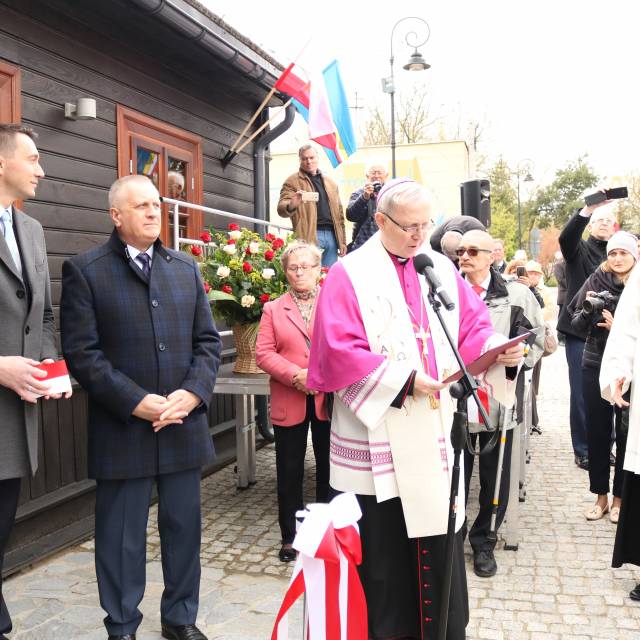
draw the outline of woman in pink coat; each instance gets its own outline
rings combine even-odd
[[[279,553],[280,560],[284,562],[295,560],[296,554],[292,544],[295,534],[295,512],[303,507],[303,476],[309,424],[311,428],[316,467],[316,502],[327,502],[329,487],[329,440],[330,426],[324,404],[325,396],[307,387],[307,370],[316,304],[320,290],[318,283],[320,275],[321,251],[315,245],[300,240],[290,243],[283,253],[281,259],[290,287],[288,292],[265,305],[256,345],[257,365],[270,375],[271,415],[275,437],[279,520],[282,536],[282,546]]]

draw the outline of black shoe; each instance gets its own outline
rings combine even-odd
[[[574,458],[575,464],[581,469],[589,471],[589,463],[588,456],[582,456],[575,455]]]
[[[281,562],[288,562],[295,561],[297,556],[296,551],[289,545],[283,545],[280,550],[278,555]]]
[[[110,635],[108,636],[108,640],[136,640],[136,636],[135,633],[134,634],[116,635]],[[4,636],[0,636],[0,640],[5,637]]]
[[[197,628],[195,624],[182,625],[174,626],[162,623],[162,637],[171,640],[207,640],[207,637]]]
[[[531,428],[531,432],[540,435],[542,434],[542,430],[540,426],[538,425],[533,425]]]
[[[634,589],[630,591],[629,596],[632,600],[639,601],[640,601],[640,582]]]
[[[497,563],[496,563],[493,551],[490,550],[486,551],[482,551],[474,552],[474,571],[477,576],[482,577],[491,577],[495,575],[497,571]]]

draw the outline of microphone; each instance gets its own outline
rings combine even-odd
[[[450,311],[454,309],[455,305],[444,288],[438,276],[435,271],[433,260],[427,255],[423,253],[415,256],[413,259],[414,266],[417,272],[424,275],[433,293],[437,295],[440,301],[446,309]]]

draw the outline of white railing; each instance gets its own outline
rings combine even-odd
[[[291,227],[273,223],[269,221],[254,218],[221,210],[194,204],[179,200],[163,197],[161,199],[163,203],[172,205],[173,233],[173,248],[179,250],[181,245],[201,246],[206,247],[210,244],[198,239],[183,238],[179,234],[179,216],[181,207],[218,215],[223,217],[248,223],[261,225],[265,227],[265,231],[269,228],[273,228],[282,230],[288,233],[292,232]],[[225,336],[232,335],[232,330],[219,332],[221,336]]]

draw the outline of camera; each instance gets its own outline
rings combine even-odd
[[[373,182],[372,185],[374,193],[378,193],[381,189],[383,185],[382,184],[381,182],[377,181],[375,182]]]
[[[594,322],[601,322],[600,318],[603,310],[607,310],[613,313],[617,305],[619,297],[607,291],[601,291],[590,296],[585,299],[582,306],[583,313],[588,316],[596,315],[599,317]]]

